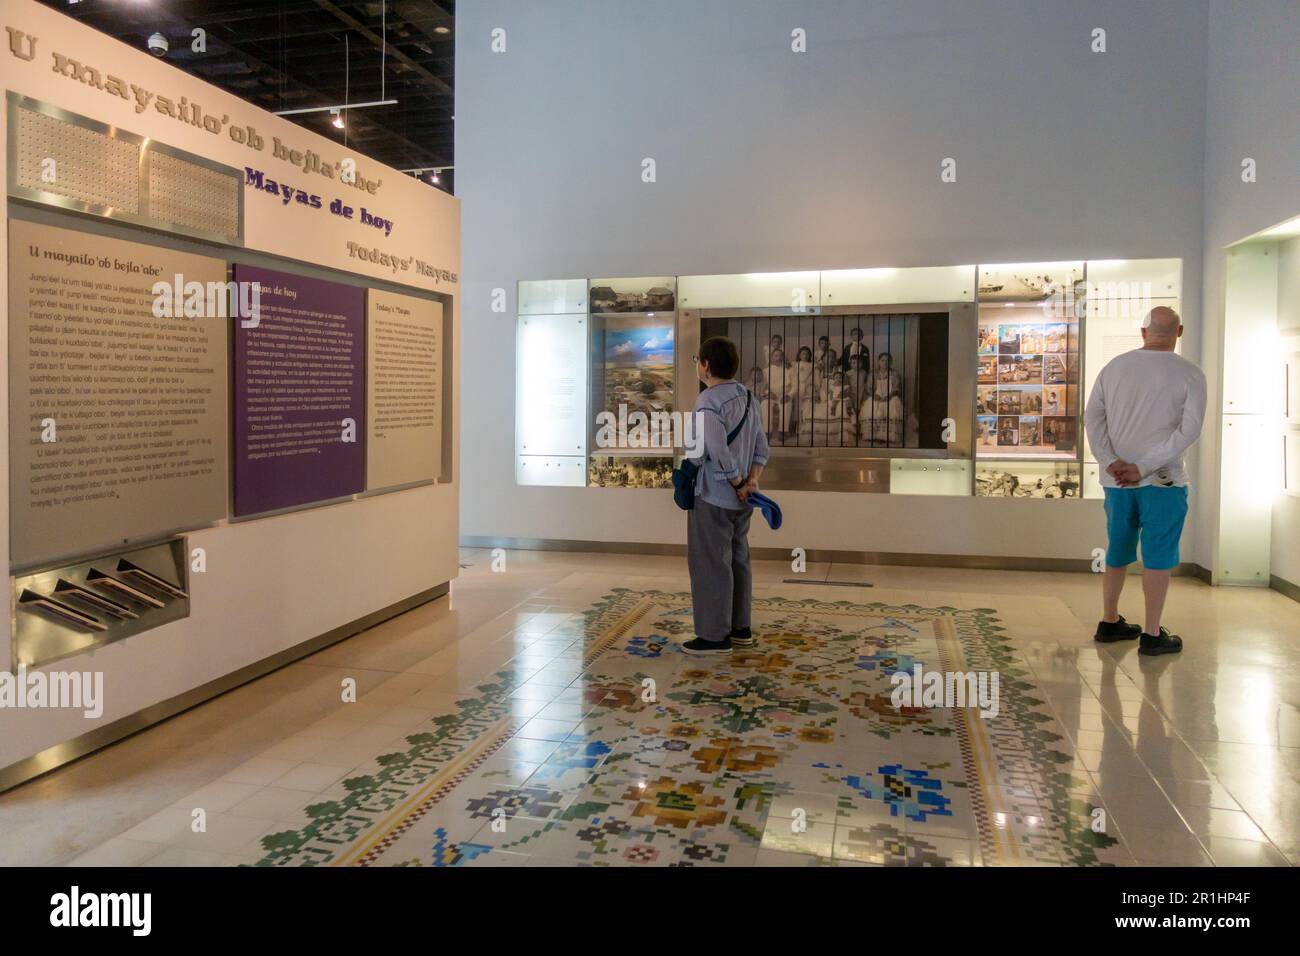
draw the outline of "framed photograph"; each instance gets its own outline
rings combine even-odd
[[[1040,384],[1043,379],[1043,357],[1039,355],[1018,355],[1014,356],[1001,356],[999,360],[998,377],[999,384],[1015,385]]]
[[[999,324],[998,353],[1005,355],[1013,355],[1021,353],[1021,324]]]
[[[1017,302],[1034,302],[1061,295],[1083,282],[1084,262],[1049,262],[1045,263],[1014,263],[995,265],[981,265],[978,280],[978,297],[980,301]]]
[[[592,455],[589,462],[589,485],[596,487],[615,487],[652,489],[673,487],[671,479],[673,464],[672,457],[601,455]]]
[[[1018,416],[1021,412],[1022,392],[1016,388],[1001,388],[998,392],[998,414]]]
[[[627,278],[593,279],[590,284],[588,298],[590,310],[593,314],[610,313],[646,313],[669,312],[675,310],[675,279],[671,277],[641,277]]]
[[[661,449],[672,447],[671,435],[654,433],[632,434],[633,429],[645,432],[639,425],[639,419],[673,411],[674,391],[674,329],[671,323],[659,324],[661,320],[647,317],[611,317],[594,321],[592,326],[595,366],[594,382],[600,401],[598,410],[610,413],[618,424],[611,427],[612,434],[597,433],[594,444],[599,448],[623,449],[643,447]]]
[[[975,472],[976,496],[1055,499],[1078,499],[1081,491],[1081,469],[1077,463],[1071,462],[997,461],[981,467]]]
[[[1062,451],[1073,451],[1077,445],[1077,420],[1072,417],[1043,417],[1043,443]]]
[[[1000,416],[997,420],[997,446],[1018,446],[1020,434],[1019,429],[1019,418],[1015,416]]]
[[[997,417],[992,415],[982,415],[977,418],[977,442],[978,446],[987,448],[996,447],[997,443]]]
[[[1042,412],[1043,416],[1063,416],[1067,414],[1067,389],[1063,386],[1054,386],[1048,385],[1043,387]]]
[[[755,411],[762,417],[770,446],[777,448],[943,448],[942,429],[932,427],[943,420],[947,401],[946,314],[836,313],[821,315],[795,316],[711,316],[700,320],[700,336],[726,335],[736,343],[740,358],[740,379],[755,396]],[[986,356],[990,364],[990,384],[996,383],[996,355]]]
[[[1036,446],[1040,444],[1041,436],[1041,418],[1036,416],[1022,416],[1019,420],[1019,443],[1023,446]]]
[[[978,329],[978,354],[983,355],[997,354],[998,349],[998,334],[996,322],[981,320]]]
[[[1049,324],[1044,327],[1043,351],[1047,353],[1061,353],[1067,351],[1068,343],[1068,327],[1065,323]]]
[[[979,386],[977,390],[976,415],[997,415],[997,386]]]
[[[1044,350],[1044,327],[1040,325],[1023,325],[1021,329],[1021,353],[1026,354],[1041,355]]]
[[[1043,358],[1043,383],[1048,384],[1064,384],[1069,380],[1067,356],[1063,354],[1046,354]]]
[[[998,379],[998,360],[996,355],[982,356],[979,358],[978,375],[978,383],[982,385],[985,384],[996,384]]]

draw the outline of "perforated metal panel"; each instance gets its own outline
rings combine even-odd
[[[220,172],[165,153],[150,151],[148,166],[148,205],[151,218],[210,234],[226,236],[238,236],[240,229],[240,207],[242,184],[240,179],[226,172]]]
[[[140,213],[140,146],[31,109],[17,107],[16,184],[29,189],[51,193],[94,206],[104,206],[135,214]]]
[[[162,230],[235,245],[243,245],[243,176],[242,171],[9,91],[8,96],[8,194],[13,197],[148,226]]]

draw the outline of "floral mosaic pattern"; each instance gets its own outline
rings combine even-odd
[[[422,732],[406,737],[407,751],[382,755],[344,784],[345,796],[306,808],[311,824],[264,838],[258,865],[521,865],[686,866],[756,865],[780,860],[916,866],[1036,863],[1096,865],[1118,861],[1115,839],[1090,831],[1087,808],[1071,793],[1070,760],[1024,665],[1005,638],[993,610],[822,600],[795,588],[754,600],[756,647],[704,662],[682,654],[678,641],[690,632],[689,593],[622,588],[605,591],[573,625],[536,638],[580,663],[570,687],[540,685],[571,708],[572,721],[548,720],[544,734],[511,713],[511,695],[539,690],[529,669],[503,670]],[[1001,676],[1000,715],[986,722],[973,710],[893,707],[891,676],[919,665],[937,670],[997,670]],[[536,742],[521,779],[503,780],[504,748],[514,738]]]

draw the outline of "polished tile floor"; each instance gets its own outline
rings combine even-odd
[[[691,627],[682,558],[509,552],[504,573],[493,573],[487,552],[468,550],[451,598],[427,605],[0,797],[0,863],[171,865],[1289,865],[1300,861],[1300,606],[1273,592],[1175,580],[1167,622],[1188,641],[1180,658],[1141,659],[1131,644],[1098,648],[1090,639],[1099,583],[1093,575],[814,565],[798,577],[782,562],[756,565],[756,648],[725,661],[688,659],[675,644]],[[986,720],[970,709],[891,706],[891,675],[925,669],[999,674],[999,712]],[[1124,596],[1129,618],[1141,618],[1136,579]],[[357,680],[358,702],[340,702],[342,678]],[[193,832],[194,809],[205,811],[205,832]]]

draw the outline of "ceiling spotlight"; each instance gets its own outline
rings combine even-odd
[[[450,28],[444,25],[441,25],[434,28],[434,32],[438,34],[447,34],[451,32]]]
[[[338,129],[343,129],[345,125],[344,120],[338,108],[329,110],[332,116],[331,124]]]
[[[430,175],[430,182],[435,185],[440,182],[438,170],[433,170]]]

